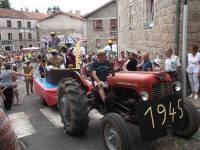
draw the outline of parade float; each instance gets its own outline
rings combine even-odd
[[[80,52],[81,46],[80,48],[81,42],[82,41],[78,41],[75,45],[74,47],[75,51],[75,68],[71,68],[63,69],[54,68],[46,72],[46,77],[44,78],[34,78],[34,88],[37,95],[40,96],[41,101],[43,105],[47,104],[49,106],[56,106],[58,102],[58,84],[61,80],[70,76],[74,71],[78,71],[79,73],[80,67]]]

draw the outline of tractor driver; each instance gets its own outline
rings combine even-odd
[[[97,60],[93,62],[92,67],[92,76],[94,80],[94,83],[98,90],[100,96],[103,101],[106,102],[106,97],[105,93],[104,88],[108,86],[106,80],[107,82],[107,77],[112,69],[112,65],[111,64],[106,58],[106,56],[104,50],[99,50],[97,53]]]

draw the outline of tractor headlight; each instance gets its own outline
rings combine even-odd
[[[180,82],[175,82],[174,85],[174,89],[176,92],[180,92],[182,88],[182,86]]]
[[[145,91],[142,91],[140,94],[140,96],[143,101],[147,101],[149,98],[149,93]]]

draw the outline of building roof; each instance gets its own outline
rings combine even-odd
[[[29,12],[25,11],[21,11],[13,9],[10,9],[0,8],[0,18],[4,18],[19,19],[28,19],[39,20],[47,16],[46,14],[40,13]]]
[[[112,0],[110,1],[96,9],[89,13],[83,16],[85,18],[87,18],[98,11],[104,8],[113,3],[116,3],[116,0]]]
[[[62,14],[76,19],[81,20],[83,19],[81,15],[77,15],[73,13],[64,12],[62,11],[58,11],[60,12],[53,13],[50,15],[44,18],[39,20],[38,22],[42,22],[43,21],[54,17],[54,16]]]
[[[28,12],[24,12],[28,18],[36,20],[40,20],[47,17],[49,15],[42,13]]]

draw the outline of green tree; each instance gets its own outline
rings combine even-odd
[[[39,13],[39,10],[36,8],[35,12],[38,13]]]
[[[61,11],[61,10],[58,5],[56,8],[57,11]]]
[[[59,12],[57,11],[61,11],[62,10],[58,7],[60,6],[53,6],[52,11],[54,13]]]
[[[48,13],[52,11],[52,8],[48,7],[47,12]]]
[[[57,9],[55,5],[52,9],[53,11],[54,14],[57,10]]]
[[[11,9],[10,3],[9,0],[0,0],[0,8],[4,8]]]

